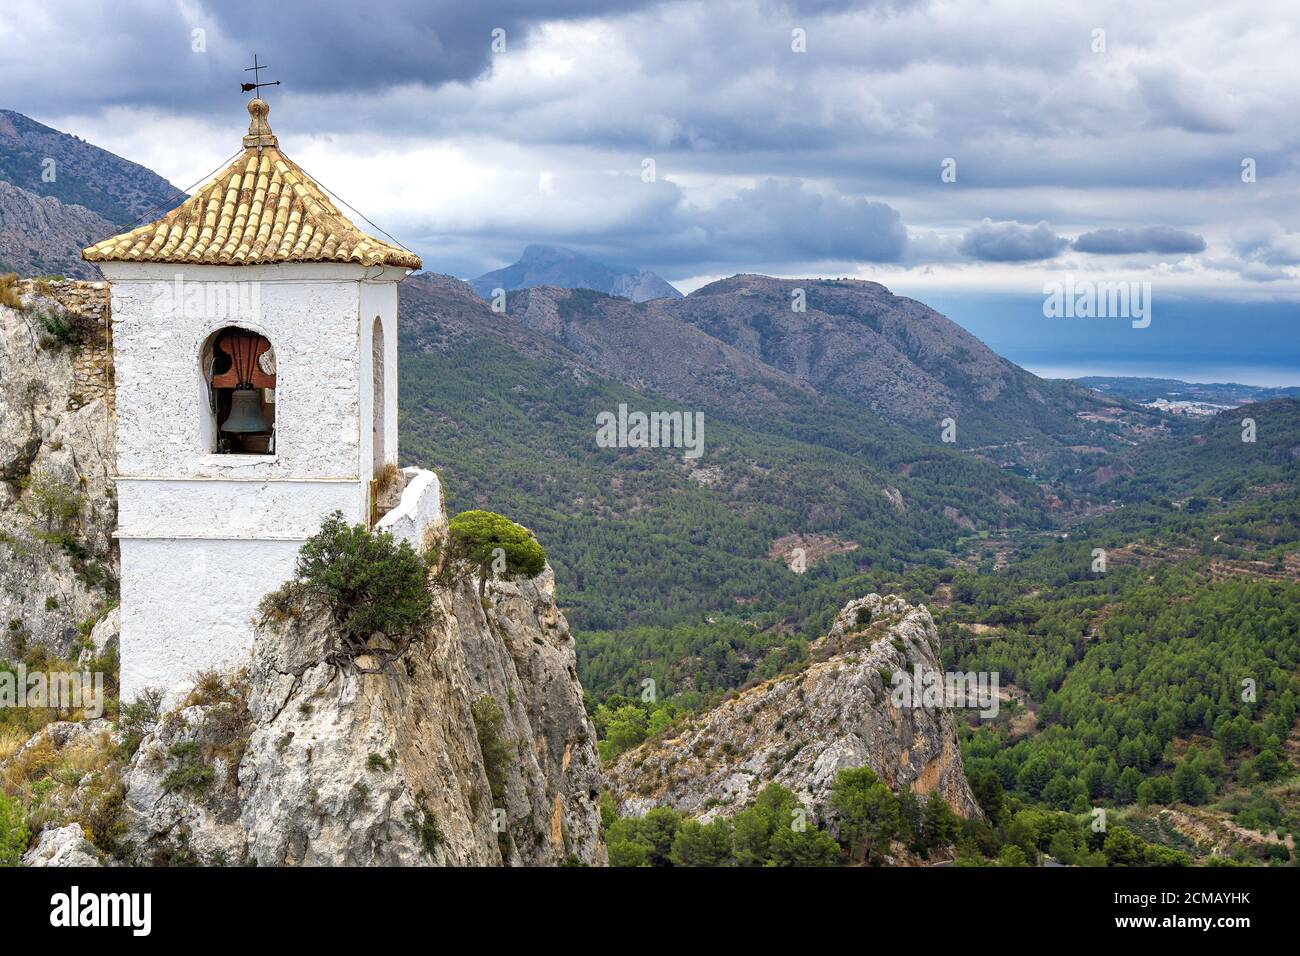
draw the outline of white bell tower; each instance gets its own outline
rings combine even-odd
[[[364,234],[338,210],[325,191],[281,152],[267,121],[268,105],[257,97],[248,103],[251,122],[242,153],[214,179],[162,219],[87,248],[82,257],[99,265],[111,285],[116,394],[118,530],[121,553],[121,687],[126,701],[153,686],[175,693],[202,670],[235,668],[247,660],[253,637],[251,619],[262,596],[291,577],[299,546],[336,509],[352,522],[376,521],[376,479],[405,486],[401,501],[378,522],[419,547],[424,525],[440,506],[438,484],[431,472],[384,470],[397,462],[397,283],[422,263],[413,253]]]

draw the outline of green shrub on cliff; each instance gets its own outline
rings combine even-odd
[[[0,867],[17,867],[20,863],[22,854],[26,850],[29,840],[29,834],[24,822],[23,806],[16,800],[0,792]]]
[[[428,585],[428,564],[406,541],[397,541],[388,532],[375,532],[360,524],[350,526],[337,511],[326,518],[319,532],[308,539],[299,552],[294,581],[264,599],[260,609],[264,619],[291,615],[301,597],[318,601],[330,614],[339,638],[330,654],[337,663],[346,664],[363,673],[374,672],[403,655],[410,644],[422,639],[433,621],[434,609]],[[364,655],[377,662],[378,667],[357,667],[355,660]]]
[[[533,577],[542,571],[546,563],[546,554],[530,531],[498,514],[481,510],[473,510],[460,513],[449,522],[449,565],[466,570],[476,570],[480,577],[480,595],[484,593],[488,576],[500,573]]]

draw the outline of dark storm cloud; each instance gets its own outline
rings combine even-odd
[[[515,43],[523,43],[527,28],[541,21],[559,21],[630,12],[650,4],[645,0],[498,0],[488,3],[459,0],[389,0],[380,6],[352,2],[314,5],[308,14],[298,4],[266,2],[262,0],[225,0],[204,6],[216,22],[222,35],[240,48],[273,50],[283,73],[292,77],[295,89],[313,92],[367,91],[410,83],[435,86],[446,82],[471,80],[486,70],[492,57],[493,30],[503,30],[506,52]]]
[[[1058,235],[1044,221],[1031,226],[1016,222],[994,222],[987,219],[967,232],[958,248],[962,254],[979,260],[993,262],[1017,262],[1034,261],[1054,258],[1068,246],[1068,240]]]
[[[1103,255],[1151,253],[1178,254],[1199,253],[1207,248],[1204,239],[1197,234],[1167,226],[1149,226],[1137,229],[1127,228],[1112,228],[1096,230],[1082,234],[1073,241],[1072,246],[1076,251]]]
[[[395,175],[371,194],[403,234],[453,240],[465,261],[514,255],[530,240],[610,250],[604,256],[699,275],[706,269],[758,268],[789,274],[815,263],[896,262],[906,266],[1051,261],[1070,247],[1057,231],[1079,236],[1075,250],[1095,255],[1217,253],[1197,260],[1196,270],[1237,262],[1291,269],[1295,243],[1285,235],[1250,255],[1222,256],[1225,237],[1263,209],[1288,224],[1300,217],[1300,136],[1291,117],[1285,40],[1212,0],[1156,0],[1153,16],[1134,18],[1124,0],[1018,2],[990,0],[973,13],[944,0],[875,3],[868,0],[594,0],[350,3],[192,0],[61,0],[53,14],[36,4],[14,4],[7,24],[25,43],[0,47],[0,88],[10,94],[2,104],[87,136],[171,175],[190,172],[191,133],[209,132],[209,152],[242,126],[242,71],[254,49],[286,84],[272,93],[274,127],[291,149],[338,157],[384,155]],[[636,169],[646,157],[657,161],[661,179],[680,182],[682,195],[646,200],[590,183],[613,171]],[[448,150],[458,155],[463,187],[435,202],[424,178]],[[539,172],[588,194],[534,201]],[[1248,186],[1239,177],[1243,157],[1257,161],[1260,180]],[[491,52],[493,28],[506,30],[506,55]],[[940,181],[940,163],[955,158],[957,182]],[[1098,26],[1108,31],[1107,50],[1094,51],[1091,36]],[[1134,211],[1169,231],[1131,227]],[[205,31],[206,51],[191,52],[195,29]],[[795,28],[806,35],[806,53],[791,48]]]
[[[858,197],[819,194],[810,191],[798,182],[767,180],[752,189],[745,189],[713,208],[696,213],[681,211],[688,231],[701,233],[709,247],[741,250],[750,257],[778,261],[895,262],[901,257],[908,237],[899,212],[888,205]]]
[[[409,84],[427,86],[475,79],[491,65],[493,30],[504,29],[506,49],[523,44],[528,30],[538,23],[626,13],[650,5],[649,0],[495,0],[491,4],[458,0],[391,0],[381,5],[347,2],[305,3],[228,0],[187,5],[161,0],[133,0],[112,4],[83,1],[66,5],[39,25],[59,33],[52,55],[22,59],[0,58],[0,79],[8,90],[22,89],[23,102],[10,104],[34,113],[46,110],[73,111],[95,105],[149,105],[182,112],[211,111],[213,104],[237,95],[254,51],[273,68],[262,79],[282,78],[284,93],[362,94]]]

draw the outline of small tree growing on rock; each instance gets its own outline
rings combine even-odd
[[[318,601],[329,611],[336,631],[327,658],[333,663],[361,673],[378,673],[389,663],[402,657],[413,643],[423,640],[433,622],[434,608],[428,585],[428,564],[406,541],[397,542],[389,532],[375,532],[362,525],[348,525],[339,511],[326,518],[320,531],[305,543],[299,553],[294,580],[262,601],[263,618],[279,616],[300,597]],[[357,666],[358,657],[368,657],[377,662],[375,667]]]
[[[59,544],[66,538],[68,530],[80,513],[83,499],[78,491],[66,485],[51,473],[42,470],[33,473],[20,482],[27,494],[19,509],[33,520],[42,523],[44,530],[38,537]]]
[[[448,560],[444,568],[453,572],[458,569],[470,573],[476,570],[480,575],[479,595],[484,595],[488,578],[495,572],[532,577],[540,573],[546,565],[546,553],[527,529],[498,514],[481,510],[471,510],[459,514],[449,522]]]

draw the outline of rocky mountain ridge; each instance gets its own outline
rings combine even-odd
[[[112,224],[87,208],[79,205],[66,205],[53,196],[41,196],[0,180],[0,272],[13,272],[24,276],[61,275],[86,279],[97,278],[98,269],[80,259],[80,249],[115,232]]]
[[[80,249],[117,232],[149,213],[161,216],[185,197],[182,192],[147,168],[11,110],[0,110],[0,273],[13,272],[26,277],[47,275],[89,279],[99,278],[98,269],[80,259]]]
[[[12,110],[0,110],[0,179],[37,196],[54,198],[64,206],[82,206],[104,221],[121,227],[152,211],[159,217],[184,199],[184,193],[149,169],[87,142],[79,137],[59,131]],[[70,275],[66,268],[55,271]],[[111,229],[97,238],[113,234]]]
[[[779,279],[740,274],[705,286],[685,297],[637,303],[587,290],[541,285],[510,294],[502,321],[514,320],[576,354],[602,372],[635,387],[653,389],[679,401],[746,405],[758,417],[789,404],[791,392],[857,407],[859,413],[907,430],[929,443],[941,443],[946,420],[954,422],[951,445],[972,450],[996,464],[1031,465],[1092,450],[1095,455],[1127,444],[1160,418],[1153,412],[1067,382],[1041,379],[1001,357],[955,323],[918,301],[895,295],[877,283],[855,280]]]
[[[826,636],[810,646],[811,664],[803,671],[773,678],[739,693],[686,724],[621,755],[605,774],[622,812],[639,816],[655,806],[669,806],[705,821],[741,811],[771,782],[788,787],[811,812],[820,813],[839,770],[867,765],[893,789],[909,788],[920,797],[935,789],[963,818],[981,815],[964,775],[953,710],[939,708],[894,706],[890,678],[895,671],[941,671],[938,634],[928,610],[895,597],[872,594],[845,604]]]

